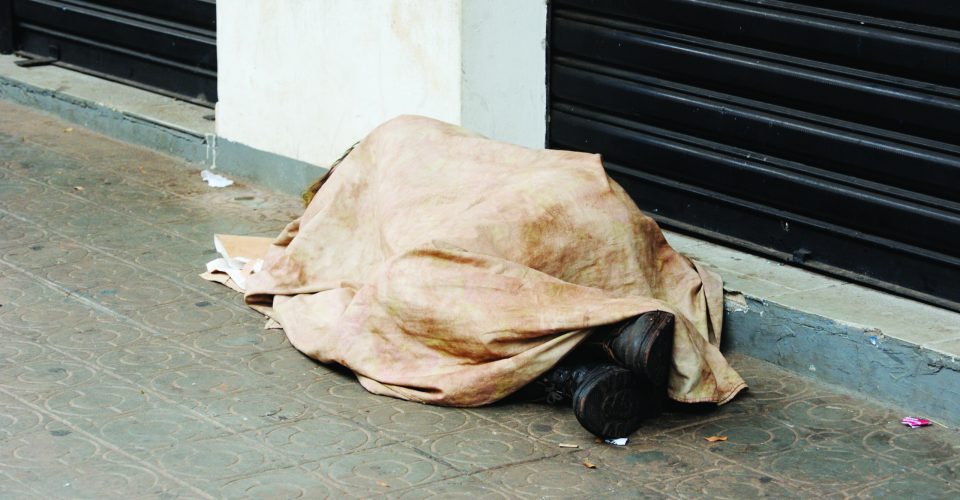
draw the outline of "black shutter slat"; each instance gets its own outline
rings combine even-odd
[[[910,2],[836,2],[760,0],[670,0],[640,3],[626,0],[557,0],[551,4],[549,145],[602,154],[608,168],[646,212],[667,226],[960,311],[960,146],[960,37],[947,17],[925,26],[946,4],[924,2],[911,11]]]
[[[216,54],[215,2],[206,0],[12,0],[14,45],[17,50],[29,56],[56,58],[58,64],[169,95],[206,106],[212,106],[217,99],[216,78],[217,61]]]

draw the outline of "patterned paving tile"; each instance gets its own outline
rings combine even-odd
[[[182,441],[173,446],[154,453],[146,458],[146,462],[182,480],[214,495],[218,495],[223,481],[296,465],[283,457],[269,451],[255,443],[232,436],[216,438],[192,441]]]
[[[34,222],[32,231],[41,231],[46,232],[50,228],[58,225],[52,222],[62,216],[66,216],[81,207],[92,208],[90,204],[81,199],[63,196],[62,192],[55,189],[19,176],[15,176],[6,180],[0,187],[0,208],[17,217],[11,217],[19,220],[26,219]],[[42,203],[36,202],[42,199]]]
[[[924,472],[938,479],[946,481],[955,484],[960,484],[960,459],[934,467],[925,468]]]
[[[48,215],[39,220],[44,227],[63,235],[81,241],[85,241],[93,235],[108,233],[122,233],[135,229],[143,223],[131,218],[118,216],[115,212],[104,209],[97,205],[78,197],[67,195],[68,204],[63,213],[55,217],[57,224],[50,224],[44,221],[54,220]]]
[[[954,482],[948,482],[940,480],[932,480],[926,476],[918,474],[904,474],[868,487],[855,493],[855,498],[885,499],[926,498],[960,498],[960,487]]]
[[[377,404],[383,404],[383,399],[370,395],[360,387],[353,376],[332,371],[329,367],[319,363],[292,349],[282,349],[258,352],[243,356],[235,360],[237,366],[242,366],[245,370],[281,387],[286,387],[300,398],[312,404],[327,407],[338,407],[345,406],[350,409],[349,402],[353,396],[370,400]],[[262,335],[272,335],[280,332],[276,330],[266,330]],[[342,406],[336,402],[340,397],[348,399]],[[337,392],[343,385],[343,393]],[[368,405],[360,405],[355,408],[361,408]],[[372,396],[367,399],[364,395]]]
[[[47,426],[42,430],[18,434],[11,438],[4,440],[0,450],[0,469],[7,471],[25,471],[36,472],[45,468],[77,467],[100,456],[108,449],[89,437],[61,426]]]
[[[854,448],[840,447],[825,447],[805,444],[786,451],[758,464],[757,468],[770,475],[778,475],[789,478],[790,482],[802,485],[805,490],[821,495],[837,493],[848,487],[864,486],[878,482],[892,476],[904,473],[905,469],[878,457],[865,454]]]
[[[390,400],[385,404],[356,412],[343,413],[343,415],[380,431],[398,440],[412,440],[466,430],[481,424],[483,420],[461,409],[431,406],[401,400]]]
[[[368,497],[372,495],[390,495],[394,491],[456,476],[456,470],[421,453],[417,450],[401,444],[397,444],[336,457],[305,465],[307,469],[314,470],[331,480],[354,497]]]
[[[196,171],[150,151],[117,143],[78,128],[67,134],[63,123],[0,103],[0,498],[239,498],[399,497],[404,498],[702,497],[951,498],[960,496],[960,433],[940,426],[911,430],[896,423],[903,411],[822,385],[736,353],[729,357],[751,389],[725,407],[671,405],[665,414],[644,424],[623,448],[599,443],[579,426],[568,408],[510,402],[474,409],[438,408],[368,394],[347,371],[315,362],[294,350],[279,330],[263,330],[263,318],[243,304],[242,295],[196,277],[213,256],[213,232],[274,236],[301,211],[298,199],[238,184],[218,191],[204,185]],[[711,435],[723,435],[728,441],[706,442]]]
[[[24,276],[11,273],[0,277],[0,327],[4,327],[16,332],[57,330],[80,323],[94,320],[100,314],[65,291],[53,289],[37,281],[29,281]]]
[[[285,334],[280,330],[274,329],[268,330],[264,329],[262,320],[244,321],[244,322],[180,336],[179,340],[189,346],[212,357],[219,357],[228,356],[233,359],[267,351],[282,349],[287,353],[292,352],[293,348],[288,342]]]
[[[126,217],[154,225],[182,218],[186,212],[182,206],[190,204],[190,200],[163,190],[126,181],[122,177],[109,180],[98,184],[94,182],[79,194],[86,199],[98,204],[107,206],[118,217]]]
[[[194,411],[237,431],[247,431],[294,422],[317,414],[317,407],[300,399],[294,394],[281,390],[276,387],[267,387],[237,393],[227,396],[202,400],[194,407]]]
[[[572,453],[537,461],[484,471],[474,476],[506,492],[509,498],[582,498],[586,497],[619,498],[641,498],[654,496],[655,492],[632,480],[629,476],[593,463],[593,459],[577,453]],[[597,468],[588,468],[585,463],[593,464]]]
[[[0,322],[3,318],[3,315],[19,307],[25,308],[39,302],[52,294],[48,288],[34,279],[30,275],[25,274],[14,268],[5,265],[0,260],[0,305],[7,308],[0,311]]]
[[[161,228],[179,235],[188,240],[205,244],[210,242],[213,234],[236,234],[275,237],[283,229],[283,225],[271,222],[252,224],[248,221],[223,217],[224,214],[211,215],[203,209],[198,208],[194,211],[193,216],[186,215],[182,220],[160,224]]]
[[[126,311],[127,316],[148,328],[167,336],[189,335],[202,331],[215,329],[244,322],[263,327],[263,319],[253,317],[245,311],[241,312],[233,308],[228,307],[214,299],[207,298],[191,293],[187,293],[188,300],[183,300],[159,306],[146,308],[135,311]]]
[[[565,406],[550,406],[545,404],[504,402],[492,406],[469,409],[468,412],[481,418],[509,428],[527,436],[543,440],[555,445],[559,443],[578,444],[592,444],[595,439],[593,435],[583,429],[576,420],[571,409]]]
[[[516,497],[510,493],[496,487],[492,483],[484,482],[473,476],[460,476],[419,486],[399,492],[392,492],[389,494],[403,500],[450,499],[467,499],[504,500]]]
[[[46,498],[38,492],[30,489],[29,486],[22,484],[16,477],[16,473],[12,474],[0,472],[0,498],[9,499],[24,499],[35,500]]]
[[[151,247],[144,250],[124,251],[123,255],[136,264],[159,274],[173,277],[184,283],[207,290],[214,289],[218,291],[225,287],[212,288],[214,284],[201,279],[199,275],[205,268],[206,263],[218,257],[211,242],[204,242],[205,244],[175,241]]]
[[[120,464],[98,459],[91,459],[75,466],[46,468],[16,472],[15,477],[22,484],[36,491],[42,498],[103,498],[105,494],[115,498],[161,498],[183,486],[139,464],[125,463]],[[10,498],[20,498],[15,495]]]
[[[792,424],[785,423],[767,416],[760,416],[750,419],[744,419],[738,415],[716,419],[685,429],[678,436],[681,443],[719,455],[733,457],[739,460],[754,462],[765,460],[769,456],[794,448],[802,443],[801,432]],[[705,437],[720,436],[727,437],[726,441],[707,443]]]
[[[286,421],[274,426],[248,432],[243,435],[250,439],[261,443],[266,447],[292,459],[297,463],[311,462],[333,456],[338,456],[395,443],[382,432],[376,429],[358,426],[345,418],[314,412],[311,416],[291,421]]]
[[[473,472],[507,465],[550,457],[566,452],[566,450],[553,447],[518,433],[493,424],[485,424],[463,430],[425,439],[413,444],[419,449],[433,457],[439,457],[459,470],[465,472]]]
[[[144,385],[164,396],[172,399],[190,407],[194,407],[207,400],[229,397],[243,391],[270,386],[270,382],[248,372],[228,367],[219,363],[207,363],[190,365],[172,370],[159,373],[144,381]]]
[[[50,392],[45,395],[39,403],[49,415],[65,420],[76,426],[87,429],[98,429],[109,422],[127,415],[136,415],[163,404],[162,400],[135,384],[110,378]]]
[[[783,421],[814,431],[842,431],[847,432],[862,428],[873,428],[898,419],[893,410],[883,411],[877,408],[863,405],[860,401],[847,394],[812,394],[808,397],[788,403],[770,411],[769,414]]]
[[[28,224],[10,215],[0,211],[0,248],[19,247],[28,247],[41,243],[49,238],[48,233],[37,226]],[[3,202],[3,188],[0,188],[0,209],[5,206]]]
[[[0,258],[21,268],[34,270],[63,265],[70,263],[81,262],[91,257],[90,250],[74,241],[48,236],[44,238],[26,245],[5,248]]]
[[[90,432],[106,442],[127,453],[142,458],[164,453],[180,448],[187,443],[213,437],[228,436],[234,434],[232,430],[215,421],[194,414],[175,404],[161,402],[144,404],[134,409],[110,418],[102,418],[94,421],[95,428]],[[131,402],[136,402],[136,396],[132,394]]]
[[[28,361],[0,366],[0,388],[13,393],[39,394],[78,386],[86,382],[100,378],[96,370],[83,363],[61,358],[57,353],[45,350],[42,356]]]
[[[152,339],[153,335],[121,317],[100,312],[93,315],[91,319],[75,324],[46,329],[24,331],[20,334],[41,345],[47,346],[62,352],[65,357],[87,361],[91,361],[107,352],[117,351],[142,341]]]
[[[135,312],[180,301],[189,301],[195,296],[188,288],[162,279],[157,279],[155,275],[126,265],[121,265],[123,272],[118,280],[108,283],[100,283],[96,286],[81,291],[83,295],[106,307],[135,317]]]
[[[773,498],[808,498],[810,494],[797,490],[795,486],[787,484],[782,480],[732,464],[724,464],[696,475],[686,476],[674,480],[652,483],[648,487],[662,494],[680,498],[713,498],[736,499],[768,497]]]
[[[155,339],[146,339],[120,348],[106,350],[92,361],[101,369],[115,374],[127,380],[141,380],[151,378],[163,372],[183,368],[200,363],[213,362],[213,359],[186,347],[171,339],[159,338]]]
[[[581,447],[583,451],[577,453],[582,456],[586,457],[599,468],[614,471],[642,484],[646,484],[667,480],[675,480],[707,470],[715,469],[728,463],[725,459],[707,451],[709,447],[707,442],[693,446],[681,443],[676,434],[659,434],[648,436],[637,432],[630,440],[627,446],[618,446],[594,443]]]
[[[51,422],[51,418],[33,407],[22,403],[17,399],[1,392],[0,393],[0,438],[0,443],[4,443],[14,438],[41,431],[43,427]],[[6,444],[0,444],[1,448]]]
[[[854,433],[853,437],[859,439],[865,451],[881,455],[893,460],[910,460],[927,465],[937,465],[956,460],[960,455],[960,433],[935,427],[931,429],[927,428],[914,429],[901,425],[892,418],[884,425]]]
[[[354,376],[338,372],[333,372],[321,365],[313,369],[314,376],[307,379],[295,388],[300,396],[306,400],[314,403],[332,413],[354,413],[390,403],[391,398],[371,394],[361,387]],[[279,355],[281,351],[273,351]],[[276,363],[271,366],[276,368]]]
[[[179,284],[159,278],[155,274],[125,263],[119,259],[98,253],[91,253],[81,260],[44,268],[36,271],[37,276],[55,283],[64,288],[77,291],[86,298],[104,306],[119,311],[134,311],[163,305],[185,298],[189,293],[188,289]]]
[[[339,498],[346,494],[329,480],[324,478],[318,474],[308,473],[296,467],[282,469],[269,471],[248,476],[229,480],[222,485],[218,495],[224,498],[254,498],[268,500]]]
[[[131,228],[127,228],[123,231],[110,231],[91,234],[76,238],[78,241],[102,250],[112,255],[122,256],[130,260],[135,260],[137,256],[157,249],[191,244],[199,247],[201,243],[193,243],[171,232],[163,231],[161,227],[150,224],[141,224]],[[212,248],[212,235],[209,240],[203,242],[205,248]],[[145,260],[137,264],[149,264],[151,260]]]
[[[24,337],[14,335],[10,335],[5,337],[3,342],[0,346],[0,366],[11,366],[22,363],[26,363],[46,356],[49,352],[44,347],[29,339]]]

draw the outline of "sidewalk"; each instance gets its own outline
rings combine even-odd
[[[465,410],[431,407],[369,395],[347,374],[312,362],[295,351],[277,330],[262,330],[263,318],[243,305],[240,295],[196,276],[213,254],[211,238],[214,232],[273,236],[301,210],[296,198],[243,185],[216,190],[203,184],[197,171],[165,156],[114,141],[26,108],[0,103],[0,498],[350,497],[638,497],[868,497],[955,498],[960,496],[960,433],[940,425],[912,430],[897,423],[904,411],[804,379],[766,363],[732,353],[730,359],[752,389],[718,410],[675,411],[641,428],[624,448],[598,444],[579,427],[570,410],[517,404]],[[720,435],[728,440],[710,443],[703,438]]]

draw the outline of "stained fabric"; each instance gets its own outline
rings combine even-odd
[[[289,223],[267,251],[261,268],[247,278],[245,301],[280,324],[294,347],[318,361],[349,366],[367,391],[430,404],[461,406],[486,405],[509,395],[555,365],[598,327],[656,309],[676,315],[676,330],[668,393],[676,401],[725,403],[746,386],[718,350],[723,315],[721,279],[672,249],[653,220],[643,215],[623,189],[607,176],[598,155],[552,150],[534,150],[493,141],[463,129],[424,117],[402,116],[380,126],[354,148],[330,174],[301,217]]]

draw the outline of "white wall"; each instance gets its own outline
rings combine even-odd
[[[218,102],[216,114],[217,134],[230,140],[314,164],[327,165],[378,124],[395,115],[414,112],[456,123],[460,117],[460,0],[220,0],[217,6],[218,44]]]
[[[546,0],[221,0],[217,2],[219,99],[215,124],[218,136],[269,152],[323,166],[335,160],[348,147],[380,123],[399,114],[421,114],[464,125],[491,137],[533,147],[542,147],[545,133],[545,62]]]
[[[546,133],[546,108],[545,45],[547,14],[547,0],[462,0],[462,60],[463,70],[461,104],[461,124],[492,138],[530,147],[543,147]]]

